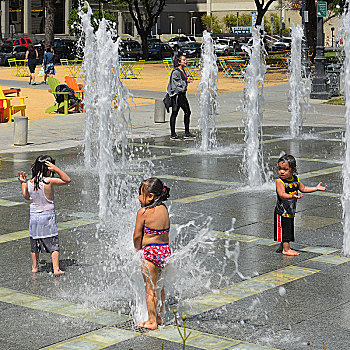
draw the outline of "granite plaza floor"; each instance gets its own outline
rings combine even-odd
[[[49,152],[72,179],[71,185],[56,190],[57,217],[62,251],[60,257],[65,276],[58,278],[52,276],[49,255],[40,256],[41,270],[40,274],[32,275],[28,234],[29,206],[22,197],[16,175],[18,170],[30,171],[30,166],[38,152],[0,154],[0,316],[0,349],[12,350],[39,349],[161,349],[163,342],[165,350],[182,348],[181,340],[171,316],[171,309],[177,306],[180,313],[188,315],[186,326],[192,331],[186,349],[244,350],[277,349],[309,349],[307,341],[311,342],[313,349],[322,349],[322,341],[331,349],[348,349],[350,342],[350,316],[349,275],[350,259],[341,255],[342,241],[341,207],[343,143],[344,130],[340,127],[304,128],[305,137],[291,140],[286,127],[264,127],[264,152],[267,165],[276,177],[276,162],[281,152],[291,153],[296,157],[300,179],[307,185],[315,185],[321,181],[328,186],[327,191],[307,194],[299,201],[296,219],[296,241],[293,247],[301,252],[299,257],[288,257],[275,252],[276,245],[273,239],[273,213],[276,197],[273,183],[254,190],[245,187],[246,180],[241,170],[243,138],[242,130],[235,128],[222,128],[217,132],[221,150],[207,154],[196,151],[194,141],[170,142],[168,136],[143,140],[143,144],[150,144],[146,149],[135,141],[141,164],[152,162],[151,174],[162,178],[171,189],[170,211],[173,228],[194,219],[199,225],[210,215],[217,240],[214,253],[221,255],[227,237],[223,232],[231,228],[232,217],[236,219],[234,231],[230,233],[230,240],[240,244],[238,270],[248,279],[243,279],[237,274],[231,275],[229,287],[208,291],[199,286],[188,301],[191,308],[178,306],[169,298],[166,325],[155,331],[144,332],[133,325],[128,314],[128,308],[114,301],[121,297],[113,294],[113,290],[99,290],[96,280],[103,281],[104,267],[110,267],[104,259],[104,252],[95,234],[98,221],[97,192],[97,174],[85,175],[80,147]],[[142,173],[142,165],[135,176],[135,192]],[[221,270],[219,266],[212,265],[213,275]],[[234,271],[234,264],[228,260],[229,271]],[[133,221],[134,211],[127,220]]]

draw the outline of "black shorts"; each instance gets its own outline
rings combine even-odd
[[[31,236],[30,238],[31,248],[31,252],[33,253],[37,253],[41,252],[46,253],[51,253],[55,251],[59,251],[59,243],[58,236],[55,236],[51,237],[35,239],[34,240]]]
[[[294,242],[294,218],[284,217],[276,213],[276,211],[275,210],[274,217],[274,240],[280,242]]]
[[[28,66],[30,73],[33,73],[31,74],[35,73],[36,65],[37,64],[28,64]]]

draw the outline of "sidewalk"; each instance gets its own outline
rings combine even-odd
[[[13,146],[13,123],[6,123],[0,124],[0,137],[2,145],[2,153],[12,153],[27,151],[38,151],[70,148],[81,145],[84,139],[84,114],[72,114],[68,115],[52,115],[48,118],[29,120],[28,146]],[[264,87],[264,107],[263,126],[286,126],[286,133],[289,127],[290,114],[288,110],[288,83]],[[169,135],[169,114],[166,115],[166,123],[154,124],[154,107],[153,100],[150,100],[152,104],[130,106],[130,115],[132,123],[132,138],[139,138],[165,136]],[[243,126],[244,114],[240,111],[243,97],[243,91],[234,91],[219,94],[218,100],[219,108],[216,123],[217,128]],[[311,100],[311,108],[305,116],[304,125],[313,126],[344,127],[345,106],[326,105],[318,100]],[[189,99],[192,111],[191,120],[191,129],[196,130],[200,113],[199,104],[199,95],[189,93]],[[161,91],[130,90],[135,98],[146,99],[162,99],[165,93]],[[183,131],[183,117],[181,111],[177,119],[177,128]]]

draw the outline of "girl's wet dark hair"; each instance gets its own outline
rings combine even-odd
[[[149,208],[153,208],[160,205],[169,198],[170,194],[170,188],[169,188],[163,184],[163,183],[160,179],[156,178],[150,178],[144,181],[143,181],[139,187],[139,194],[141,194],[141,190],[142,186],[144,186],[144,190],[148,193],[150,193],[154,194],[154,198],[152,202],[146,207]]]
[[[296,159],[291,155],[284,154],[284,155],[279,158],[278,163],[282,162],[283,163],[288,163],[291,169],[293,169],[296,173]]]
[[[50,156],[46,155],[40,155],[35,161],[31,168],[32,172],[32,179],[34,179],[34,190],[38,190],[40,187],[40,183],[41,181],[47,184],[44,179],[49,171],[48,167],[46,164],[47,161],[53,164],[55,164],[55,160]],[[50,176],[53,176],[54,172],[51,172]]]

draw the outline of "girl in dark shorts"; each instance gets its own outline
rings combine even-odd
[[[54,60],[54,56],[53,49],[50,45],[49,47],[47,47],[43,58],[44,78],[44,82],[46,85],[47,76],[52,77],[55,75]]]
[[[33,81],[33,85],[36,85],[35,80],[35,70],[37,62],[38,57],[38,53],[33,44],[29,44],[28,49],[26,53],[25,59],[28,60],[28,65],[30,72],[30,78],[29,83],[30,85]]]
[[[24,171],[18,172],[18,180],[20,181],[24,198],[31,201],[30,208],[30,220],[29,231],[31,247],[32,265],[32,272],[35,273],[39,272],[38,264],[39,258],[39,252],[44,252],[51,253],[54,275],[60,275],[65,273],[59,269],[59,244],[55,213],[54,192],[54,186],[60,186],[69,184],[71,180],[67,174],[53,164],[56,162],[49,156],[39,156],[32,166],[32,180],[26,181],[27,176]],[[59,178],[53,178],[54,173],[58,174]]]
[[[276,185],[277,201],[274,214],[274,240],[281,243],[276,252],[282,253],[285,255],[299,255],[299,253],[290,248],[290,242],[294,242],[294,216],[295,218],[297,200],[303,197],[303,195],[298,193],[299,191],[303,193],[311,193],[317,191],[325,191],[328,186],[323,186],[321,181],[317,186],[313,187],[304,186],[304,185],[296,174],[296,159],[291,155],[286,155],[286,154],[278,159],[278,173],[279,177],[276,181]]]

